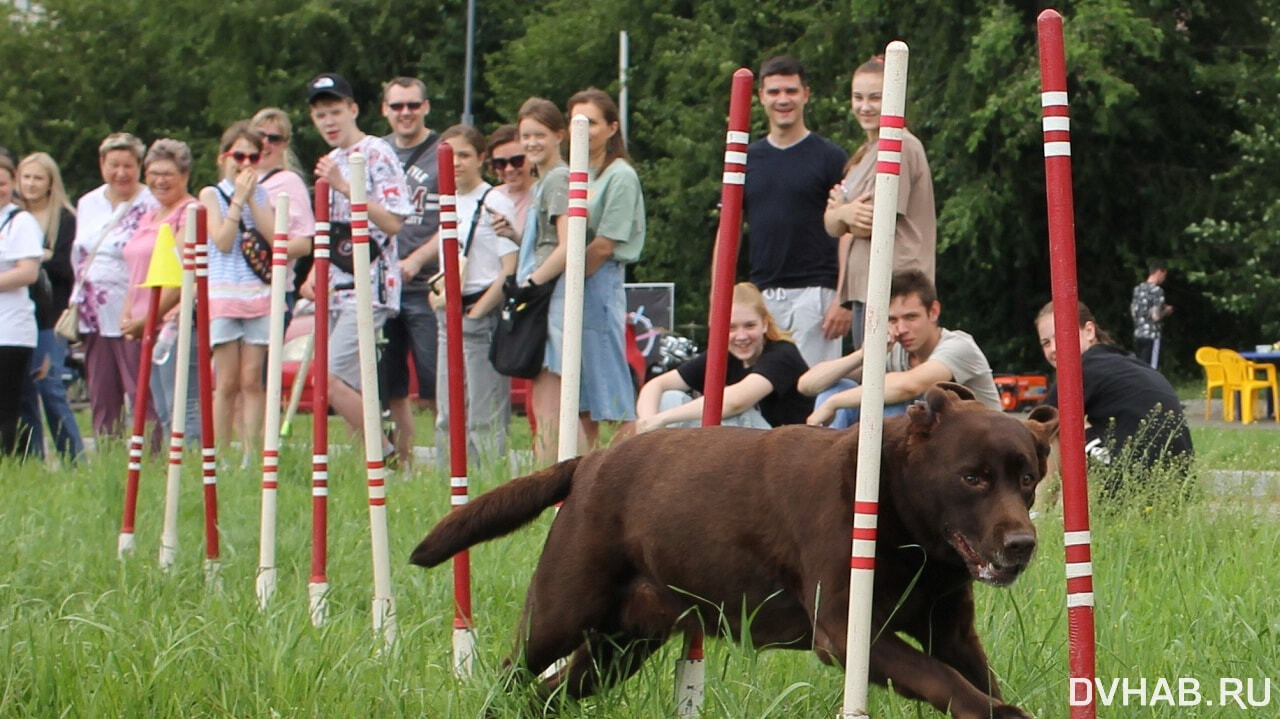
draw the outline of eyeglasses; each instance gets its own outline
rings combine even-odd
[[[232,158],[238,165],[247,162],[252,165],[257,165],[261,158],[261,154],[257,152],[250,153],[246,153],[239,151],[225,152],[223,156]]]
[[[517,154],[508,158],[500,157],[495,157],[491,158],[490,162],[494,170],[501,172],[505,170],[509,164],[512,169],[520,170],[525,164],[526,155],[522,154]]]
[[[388,103],[388,108],[394,112],[400,112],[406,109],[415,112],[419,110],[425,103],[421,101],[415,101],[413,102],[396,102]]]
[[[285,142],[287,138],[283,134],[267,133],[261,133],[264,141],[274,144],[281,144]]]

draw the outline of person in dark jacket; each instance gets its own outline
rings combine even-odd
[[[1115,456],[1130,456],[1147,468],[1163,460],[1180,457],[1191,458],[1193,453],[1192,441],[1179,399],[1170,383],[1148,364],[1115,345],[1109,334],[1100,328],[1088,307],[1080,302],[1078,309],[1085,417],[1089,425],[1086,430],[1086,450],[1090,456],[1109,465]],[[1053,306],[1051,301],[1041,309],[1035,320],[1039,341],[1047,361],[1056,369],[1057,363]],[[1058,388],[1056,380],[1049,388],[1044,404],[1058,406]],[[1135,441],[1142,444],[1130,447]]]

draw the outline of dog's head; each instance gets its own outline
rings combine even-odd
[[[894,501],[904,525],[934,559],[965,565],[973,579],[1000,586],[1011,584],[1028,564],[1036,548],[1036,532],[1029,515],[1037,484],[1045,474],[1050,445],[1058,430],[1057,410],[1047,406],[1035,408],[1027,420],[1019,420],[983,406],[965,386],[949,383],[938,383],[908,409],[907,460],[894,491]]]

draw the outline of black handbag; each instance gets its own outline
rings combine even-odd
[[[330,246],[332,250],[330,256],[331,263],[341,270],[349,274],[354,274],[353,244],[351,225],[347,222],[330,222]],[[369,260],[371,264],[375,262],[381,254],[383,248],[370,235],[368,244],[369,250]]]
[[[518,286],[513,275],[507,275],[503,287],[504,298],[499,319],[492,333],[489,358],[496,370],[506,376],[531,379],[539,374],[543,366],[545,347],[548,336],[548,313],[555,284]]]

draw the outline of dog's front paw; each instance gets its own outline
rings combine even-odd
[[[993,707],[991,715],[992,719],[1035,719],[1032,715],[1015,706],[1006,704]]]

